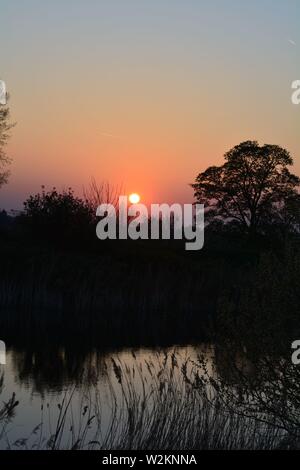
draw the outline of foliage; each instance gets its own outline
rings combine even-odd
[[[24,203],[24,212],[20,219],[30,230],[34,235],[35,238],[54,241],[61,243],[68,243],[71,245],[73,241],[85,241],[89,233],[93,220],[93,212],[91,207],[83,200],[75,196],[71,188],[58,192],[55,188],[46,192],[44,187],[42,187],[42,192],[29,197]]]
[[[200,394],[206,394],[208,387],[211,391],[211,405],[224,407],[238,416],[249,418],[257,422],[263,422],[282,430],[286,433],[284,446],[298,448],[300,443],[300,368],[292,363],[292,344],[300,336],[299,313],[300,302],[299,291],[300,274],[299,249],[294,245],[289,245],[280,256],[273,254],[263,255],[256,269],[252,274],[251,279],[245,275],[240,279],[238,289],[234,286],[224,294],[219,310],[213,372],[209,369],[207,360],[204,356],[198,357],[198,370],[190,381]]]
[[[225,154],[225,165],[210,167],[198,175],[193,186],[196,202],[206,205],[206,217],[208,221],[219,219],[225,222],[235,222],[246,232],[256,232],[271,219],[278,219],[278,211],[282,213],[281,219],[288,219],[287,213],[294,210],[294,204],[297,203],[297,209],[299,213],[299,200],[296,189],[300,184],[300,179],[289,171],[288,166],[293,165],[293,160],[288,151],[276,145],[267,145],[261,146],[255,141],[246,141],[236,146]]]

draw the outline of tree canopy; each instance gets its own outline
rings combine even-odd
[[[196,201],[206,206],[206,220],[210,222],[218,220],[235,223],[244,230],[248,232],[257,232],[264,224],[272,222],[280,223],[284,220],[289,220],[293,223],[297,223],[298,219],[295,215],[295,207],[299,208],[299,196],[297,190],[300,184],[300,179],[289,171],[288,167],[293,165],[293,160],[288,151],[276,145],[265,145],[261,146],[255,141],[246,141],[236,146],[225,154],[225,163],[221,166],[214,166],[210,167],[198,175],[194,184],[192,184]],[[293,217],[288,215],[291,210],[294,210]]]

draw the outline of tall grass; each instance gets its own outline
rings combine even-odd
[[[130,341],[142,344],[164,344],[164,338],[171,338],[171,344],[199,341],[203,338],[203,330],[208,330],[212,321],[217,297],[213,291],[225,276],[220,269],[219,275],[203,273],[202,269],[194,268],[194,271],[178,262],[176,270],[171,263],[157,265],[153,262],[149,264],[112,259],[106,256],[93,259],[78,256],[75,260],[72,255],[53,256],[41,255],[40,260],[24,261],[24,266],[17,272],[10,273],[8,266],[0,272],[0,327],[7,340],[11,337],[15,341],[18,336],[28,336],[33,342],[35,331],[38,337],[48,334],[52,327],[55,331],[54,338],[63,331],[65,336],[74,337],[74,331],[89,338],[97,331],[98,337],[102,330],[106,338],[110,337],[115,342],[118,337],[127,345]],[[205,296],[200,295],[205,291]]]
[[[11,439],[13,432],[13,419],[2,435],[2,441],[8,449],[80,449],[127,450],[131,449],[152,450],[241,449],[272,449],[280,447],[284,437],[283,433],[275,428],[249,419],[241,418],[221,407],[214,407],[189,384],[181,370],[181,366],[175,354],[166,354],[153,360],[140,362],[133,353],[132,362],[124,363],[117,359],[112,359],[105,369],[107,384],[106,393],[100,393],[97,387],[85,389],[84,374],[80,388],[66,391],[61,402],[54,409],[47,405],[41,407],[41,421],[26,438]],[[78,392],[81,399],[75,399]],[[113,374],[107,372],[112,368]]]

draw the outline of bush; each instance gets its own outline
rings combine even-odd
[[[24,211],[20,218],[22,223],[27,227],[31,236],[42,241],[49,241],[64,245],[66,244],[71,245],[79,242],[87,242],[93,226],[94,217],[92,209],[87,202],[75,196],[71,188],[70,188],[59,193],[55,188],[47,192],[42,186],[42,192],[29,197],[24,203]]]

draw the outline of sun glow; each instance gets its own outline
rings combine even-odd
[[[134,204],[138,204],[140,201],[140,196],[136,193],[132,193],[131,195],[130,193],[129,199],[130,203]]]

